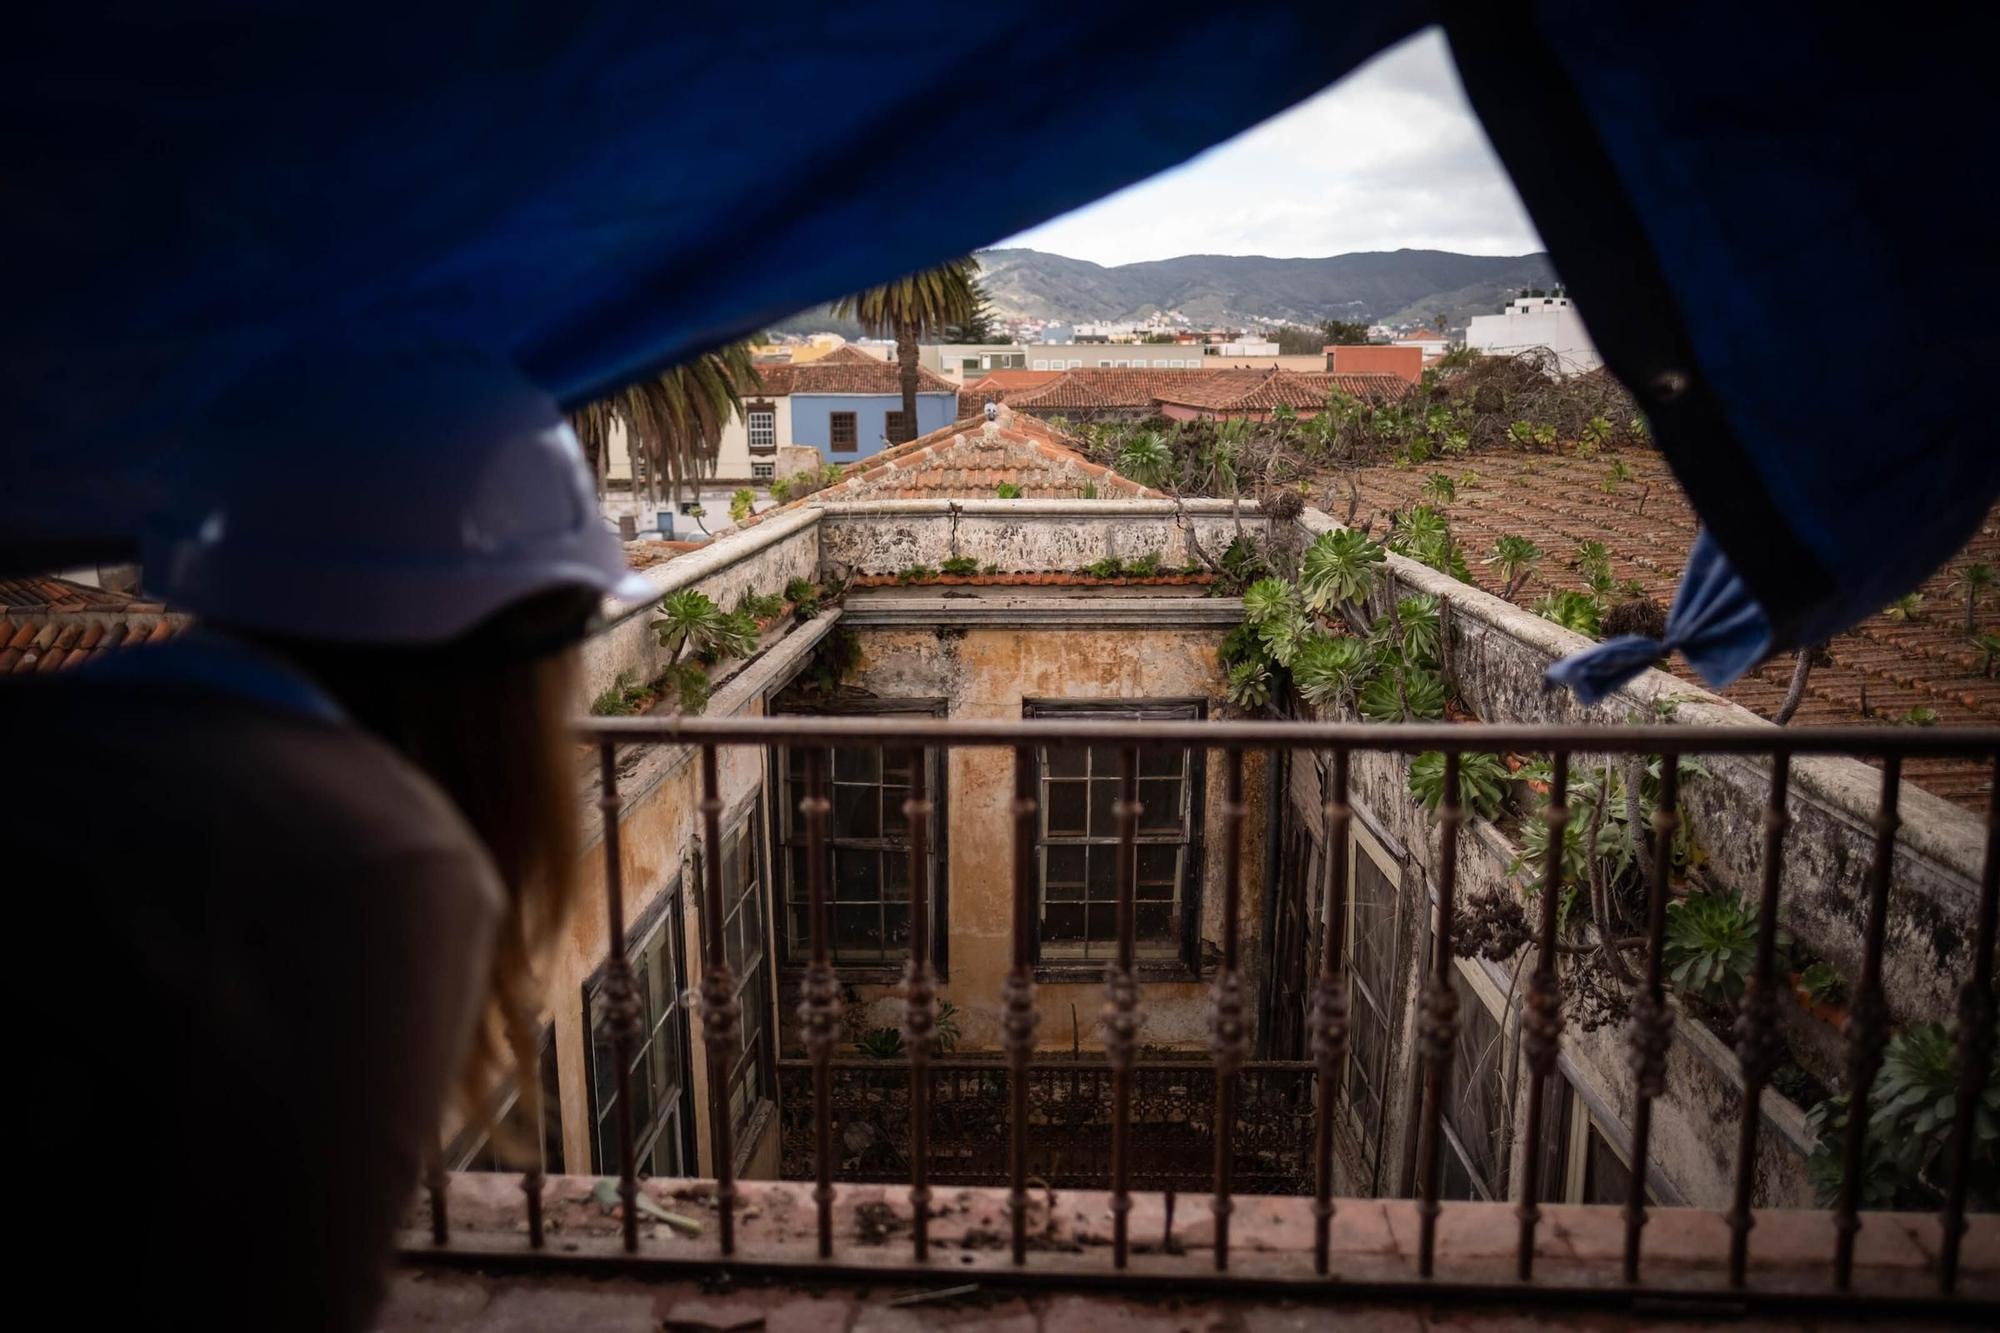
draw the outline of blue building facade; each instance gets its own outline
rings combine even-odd
[[[901,394],[807,393],[794,392],[791,397],[792,444],[816,447],[828,462],[854,461],[882,451],[890,413],[902,410]],[[917,396],[917,418],[915,434],[922,435],[952,424],[957,419],[957,396],[955,392],[920,392]],[[836,418],[851,418],[851,434],[848,422]]]

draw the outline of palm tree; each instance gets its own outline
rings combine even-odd
[[[613,432],[622,431],[631,459],[635,496],[640,472],[645,472],[649,500],[655,508],[660,503],[662,478],[676,499],[683,483],[694,484],[703,471],[713,467],[723,431],[731,418],[742,414],[744,396],[763,387],[752,359],[750,339],[710,351],[570,413],[571,424],[594,467],[602,499]]]
[[[921,339],[973,319],[984,296],[977,281],[978,262],[968,255],[843,298],[832,306],[835,318],[855,319],[871,337],[894,337],[897,349],[904,410],[890,444],[914,438],[917,432],[918,345]]]

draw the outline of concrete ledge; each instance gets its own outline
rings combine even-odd
[[[1085,589],[1080,596],[1008,595],[1004,591],[989,589],[962,596],[872,598],[849,593],[844,622],[851,627],[1064,626],[1078,627],[1189,628],[1233,627],[1242,621],[1241,598],[1174,595],[1114,597],[1088,595],[1097,590]]]
[[[1769,1210],[1756,1214],[1748,1282],[1740,1291],[1727,1286],[1728,1226],[1709,1210],[1651,1208],[1638,1285],[1622,1281],[1622,1207],[1544,1204],[1536,1241],[1536,1279],[1524,1286],[1514,1272],[1519,1225],[1512,1203],[1446,1203],[1438,1219],[1435,1278],[1418,1275],[1419,1205],[1400,1199],[1338,1199],[1330,1232],[1331,1281],[1313,1274],[1314,1214],[1310,1197],[1238,1196],[1232,1215],[1230,1268],[1226,1276],[1213,1270],[1214,1217],[1199,1199],[1170,1212],[1160,1194],[1134,1194],[1129,1220],[1133,1254],[1124,1272],[1112,1268],[1112,1199],[1106,1192],[1031,1190],[1028,1207],[1029,1262],[1017,1268],[1011,1260],[1005,1189],[934,1187],[928,1261],[912,1258],[908,1187],[848,1184],[833,1187],[833,1261],[817,1258],[815,1210],[810,1182],[742,1181],[736,1208],[736,1256],[722,1259],[713,1184],[703,1180],[647,1180],[639,1188],[653,1203],[702,1224],[702,1235],[687,1238],[642,1214],[637,1255],[622,1251],[619,1218],[592,1201],[593,1177],[552,1177],[545,1188],[548,1242],[540,1253],[528,1250],[519,1176],[478,1172],[451,1176],[446,1190],[452,1235],[444,1248],[431,1242],[428,1198],[415,1201],[398,1244],[406,1265],[513,1265],[554,1273],[658,1273],[724,1266],[744,1277],[761,1272],[819,1284],[871,1279],[912,1284],[973,1283],[1033,1288],[1072,1285],[1111,1295],[1240,1287],[1304,1299],[1377,1296],[1503,1300],[1520,1315],[1576,1301],[1627,1307],[1659,1300],[1860,1310],[1894,1304],[1970,1316],[2000,1295],[2000,1216],[1973,1215],[1964,1238],[1959,1296],[1937,1297],[1938,1218],[1929,1214],[1866,1213],[1857,1239],[1854,1290],[1843,1294],[1833,1287],[1834,1218],[1823,1211]]]

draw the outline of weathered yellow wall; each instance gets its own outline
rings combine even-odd
[[[1208,699],[1211,717],[1222,711],[1224,678],[1215,658],[1221,632],[1214,629],[1092,629],[1085,626],[1040,626],[1028,628],[868,629],[861,632],[863,659],[852,684],[886,698],[945,698],[951,719],[1019,719],[1025,699],[1108,700]],[[1013,757],[1006,749],[954,749],[948,771],[949,972],[939,994],[960,1009],[961,1050],[999,1049],[1000,991],[1011,962]],[[1248,805],[1242,862],[1242,971],[1258,977],[1263,915],[1264,757],[1252,754],[1244,770]],[[1203,1047],[1207,1041],[1206,979],[1145,982],[1142,995],[1147,1018],[1140,1041],[1153,1046]],[[1101,982],[1040,984],[1041,1046],[1067,1050],[1074,1036],[1085,1051],[1100,1047],[1096,1024],[1104,996]],[[1219,952],[1223,913],[1222,753],[1209,751],[1206,772],[1201,929],[1205,958]],[[872,1009],[868,1026],[900,1025],[900,1004],[886,987],[862,987],[861,996]]]

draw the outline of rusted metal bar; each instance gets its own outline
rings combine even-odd
[[[1013,952],[1011,969],[1002,991],[1003,1039],[1009,1066],[1009,1209],[1013,1263],[1026,1263],[1026,1131],[1029,1103],[1029,1066],[1039,1022],[1033,975],[1033,942],[1035,937],[1036,851],[1038,809],[1036,751],[1026,746],[1015,747]]]
[[[1130,1109],[1133,1067],[1142,1018],[1135,969],[1136,838],[1140,807],[1137,797],[1138,746],[1128,743],[1120,747],[1119,797],[1113,809],[1119,831],[1116,883],[1116,954],[1106,979],[1106,998],[1102,1013],[1107,1060],[1112,1071],[1113,1089],[1112,1162],[1113,1262],[1121,1270],[1127,1265],[1129,1246]]]
[[[1225,787],[1223,807],[1224,905],[1223,956],[1210,993],[1210,1044],[1215,1066],[1214,1176],[1214,1265],[1219,1272],[1227,1269],[1238,1076],[1246,1058],[1248,1036],[1243,989],[1239,973],[1242,833],[1247,811],[1243,793],[1243,754],[1232,750],[1225,756]]]
[[[1438,908],[1434,955],[1419,1018],[1419,1040],[1426,1062],[1423,1108],[1419,1144],[1421,1182],[1419,1208],[1419,1275],[1429,1279],[1434,1272],[1436,1225],[1439,1210],[1442,1102],[1447,1093],[1457,1025],[1457,997],[1449,979],[1454,963],[1452,936],[1456,906],[1457,842],[1462,815],[1460,800],[1460,752],[1444,750],[1443,785],[1437,820],[1440,838]]]
[[[1331,1226],[1335,1210],[1332,1188],[1334,1094],[1348,1050],[1350,1003],[1342,962],[1347,903],[1347,844],[1350,815],[1348,800],[1350,752],[1343,748],[1333,751],[1329,791],[1323,793],[1324,838],[1329,878],[1321,962],[1308,1017],[1311,1051],[1316,1068],[1315,1109],[1315,1272],[1323,1276],[1328,1273]]]
[[[521,1182],[525,1204],[531,1249],[541,1249],[544,1243],[544,1157],[546,1138],[544,1093],[540,1079],[539,1049],[533,1012],[515,1008],[508,1015],[508,1035],[516,1066],[517,1104],[533,1106],[531,1121],[532,1148]]]
[[[1648,886],[1648,926],[1644,985],[1633,1007],[1630,1039],[1635,1101],[1630,1182],[1625,1214],[1624,1279],[1630,1285],[1638,1282],[1642,1230],[1646,1223],[1645,1191],[1649,1168],[1653,1101],[1665,1091],[1666,1060],[1672,1039],[1674,1016],[1664,990],[1663,947],[1668,880],[1673,866],[1673,841],[1679,825],[1678,800],[1678,756],[1662,756],[1659,796],[1653,818],[1652,872]]]
[[[1730,1224],[1731,1230],[1729,1281],[1736,1288],[1746,1282],[1749,1233],[1755,1224],[1753,1191],[1762,1094],[1785,1051],[1781,1023],[1782,993],[1776,977],[1775,960],[1784,839],[1790,823],[1788,808],[1789,757],[1780,754],[1774,760],[1770,793],[1764,813],[1765,834],[1757,943],[1753,971],[1736,1024],[1736,1047],[1745,1085]]]
[[[1569,818],[1567,798],[1569,754],[1560,750],[1553,754],[1548,804],[1542,813],[1547,832],[1547,850],[1541,882],[1535,968],[1529,979],[1522,1018],[1523,1044],[1531,1073],[1526,1112],[1524,1168],[1521,1174],[1521,1199],[1516,1211],[1519,1223],[1517,1274],[1523,1283],[1532,1279],[1536,1233],[1539,1222],[1539,1153],[1547,1090],[1555,1076],[1563,1024],[1561,992],[1556,970],[1558,917],[1562,886],[1566,828]]]
[[[842,1004],[840,987],[828,953],[826,825],[831,805],[827,793],[827,751],[817,745],[804,750],[806,791],[799,804],[807,842],[811,960],[804,976],[798,1014],[802,1021],[804,1045],[810,1058],[815,1115],[814,1127],[815,1199],[819,1256],[824,1259],[832,1256],[833,1152],[831,1141],[832,1099],[830,1058],[839,1039]]]
[[[928,1183],[931,1081],[930,1066],[936,1023],[936,977],[930,956],[930,921],[928,909],[929,825],[933,805],[928,796],[926,768],[929,752],[921,749],[910,754],[910,783],[904,809],[910,845],[910,955],[904,974],[905,1000],[904,1037],[910,1063],[912,1236],[916,1262],[927,1261],[930,1190]]]
[[[447,1198],[448,1178],[445,1168],[442,1144],[434,1139],[426,1153],[426,1187],[431,1207],[432,1236],[434,1245],[442,1247],[449,1243],[449,1227]]]
[[[1835,1219],[1836,1233],[1835,1286],[1843,1292],[1851,1287],[1855,1237],[1861,1226],[1858,1214],[1865,1161],[1871,1089],[1883,1061],[1883,1047],[1888,1034],[1889,1016],[1881,979],[1881,967],[1896,834],[1899,828],[1901,757],[1891,756],[1884,765],[1875,829],[1876,838],[1869,874],[1863,967],[1848,1018],[1848,1126],[1844,1145],[1843,1172]]]
[[[705,894],[703,919],[704,973],[699,991],[707,1055],[711,1132],[721,1255],[728,1257],[734,1254],[734,1207],[736,1194],[733,1139],[728,1090],[735,1046],[740,1028],[741,1010],[726,949],[721,819],[722,809],[716,747],[706,744],[701,751],[702,796],[699,805],[703,829]]]
[[[1349,749],[1407,754],[1438,750],[1488,754],[1559,749],[1608,754],[1826,755],[1987,758],[2000,746],[2000,728],[1843,726],[1773,729],[1730,726],[1647,725],[1627,727],[1461,722],[1373,724],[1256,720],[1152,721],[1141,722],[1070,719],[948,719],[870,716],[674,717],[579,719],[574,726],[588,741],[766,746],[777,744],[878,745],[948,748],[1129,744],[1136,738],[1155,745],[1231,749]]]
[[[1973,950],[1973,972],[1959,991],[1957,1053],[1960,1075],[1948,1161],[1939,1285],[1946,1296],[1955,1293],[1965,1221],[1967,1186],[1976,1117],[1992,1059],[1995,1021],[1994,982],[1996,916],[2000,916],[2000,777],[2000,752],[1996,752],[1987,820],[1987,837]]]
[[[621,1200],[623,1242],[626,1252],[637,1251],[637,1185],[630,1068],[643,1024],[633,971],[628,956],[625,930],[619,819],[622,798],[619,792],[614,743],[608,741],[600,746],[600,807],[605,857],[608,957],[601,997],[612,1042],[618,1150],[619,1194]]]

